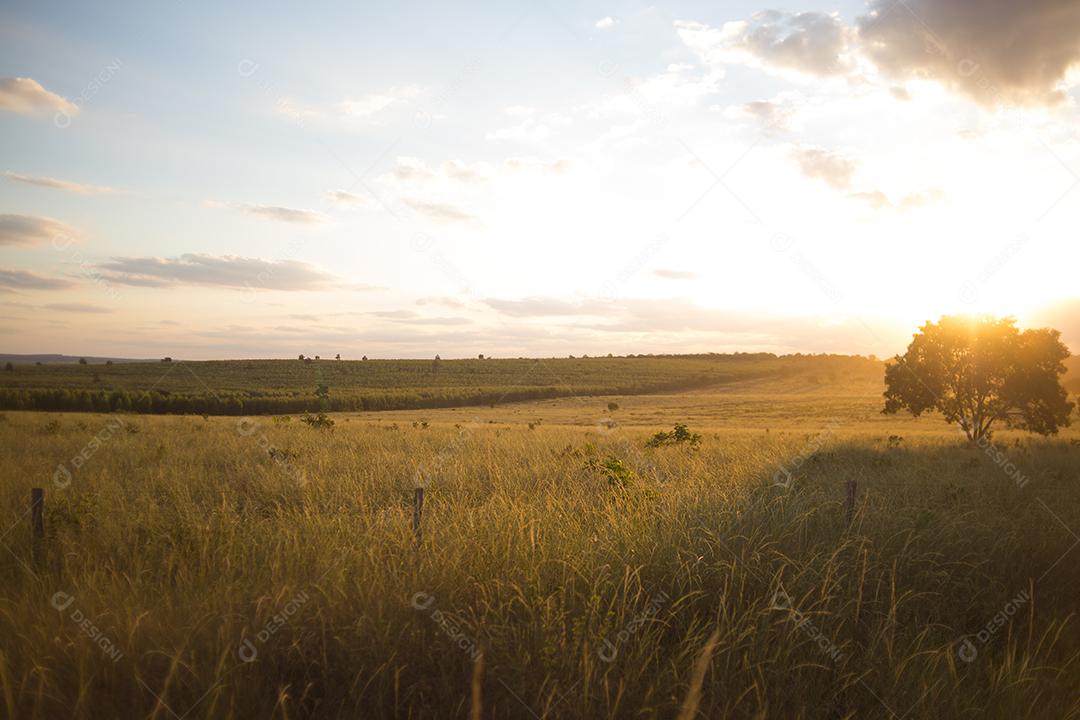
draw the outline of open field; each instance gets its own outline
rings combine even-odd
[[[704,355],[523,359],[316,361],[280,360],[132,363],[109,365],[14,365],[0,375],[0,409],[23,409],[226,415],[244,415],[314,411],[377,410],[463,406],[573,396],[649,393],[721,386],[748,379],[797,378],[800,384],[858,380],[876,382],[881,377],[882,363],[857,356],[777,356],[769,354],[737,354],[733,355]],[[316,396],[318,386],[326,386],[327,396]]]
[[[0,542],[0,715],[22,718],[466,717],[477,701],[481,718],[675,717],[689,692],[696,662],[713,636],[697,717],[746,718],[975,718],[1080,717],[1080,632],[1076,564],[1080,559],[1080,434],[1075,425],[1051,440],[1001,432],[993,449],[970,447],[939,419],[880,416],[880,383],[824,384],[786,377],[658,396],[564,398],[491,407],[335,414],[333,430],[318,430],[293,420],[6,412],[1,422]],[[27,505],[32,486],[46,487],[47,558],[32,565]],[[645,447],[648,437],[681,421],[703,436],[699,446]],[[421,541],[412,532],[415,484],[426,485]],[[845,483],[857,480],[857,508],[850,528],[844,518]]]

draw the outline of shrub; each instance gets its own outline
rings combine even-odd
[[[333,428],[335,422],[324,413],[321,412],[316,415],[305,413],[300,420],[312,428],[328,430]]]
[[[629,488],[633,481],[634,473],[630,468],[626,467],[622,460],[616,456],[612,455],[603,460],[596,458],[589,458],[584,465],[588,471],[602,474],[611,489],[624,490]]]
[[[669,432],[657,432],[646,444],[647,447],[653,448],[665,445],[671,445],[688,444],[693,450],[698,448],[702,439],[700,434],[690,432],[685,424],[680,423],[675,425],[673,431]]]

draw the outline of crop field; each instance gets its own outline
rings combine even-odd
[[[14,365],[0,374],[0,409],[238,415],[316,411],[344,411],[452,407],[571,396],[653,393],[668,390],[711,387],[747,379],[798,376],[805,381],[827,382],[841,378],[880,379],[882,363],[857,356],[777,356],[769,354],[739,354],[584,358],[436,360],[271,360],[135,363],[108,365]],[[325,387],[325,396],[316,394],[319,387]]]
[[[938,417],[881,416],[881,379],[826,371],[750,376],[702,389],[646,395],[598,394],[473,407],[333,413],[325,425],[301,423],[296,416],[216,417],[7,411],[0,418],[0,639],[0,716],[15,718],[674,718],[1080,718],[1080,580],[1080,435],[1075,424],[1051,439],[1001,432],[986,446],[971,445]],[[29,503],[32,486],[45,488],[45,539],[34,556]],[[849,525],[846,492],[851,480],[856,494]],[[345,382],[325,371],[332,392]],[[425,491],[416,528],[417,486]]]

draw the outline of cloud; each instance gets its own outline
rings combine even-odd
[[[422,306],[430,304],[437,304],[456,309],[463,309],[467,306],[463,302],[454,298],[445,296],[443,297],[429,297],[421,298],[416,301],[416,304]]]
[[[879,190],[862,191],[849,194],[849,198],[863,202],[875,210],[894,209],[903,212],[916,209],[928,205],[943,201],[945,197],[944,191],[936,189],[926,191],[910,193],[902,197],[897,203],[893,203],[885,193]]]
[[[70,281],[62,279],[45,277],[31,272],[18,270],[0,269],[0,291],[27,290],[56,290],[70,288],[75,284]]]
[[[418,86],[409,85],[390,88],[384,92],[365,95],[355,99],[347,100],[341,103],[340,107],[347,116],[359,119],[370,119],[392,106],[414,98],[422,91]]]
[[[463,182],[470,183],[479,183],[485,181],[485,175],[478,169],[456,160],[447,160],[441,167],[441,171],[446,177]]]
[[[427,179],[435,176],[435,172],[428,167],[424,162],[416,158],[406,157],[398,157],[396,160],[396,165],[393,172],[395,177],[400,180],[407,181],[413,181]]]
[[[792,108],[773,101],[751,101],[736,108],[741,114],[758,120],[767,128],[773,130],[788,130],[794,112]]]
[[[605,16],[607,17],[602,18],[595,23],[595,28],[602,30],[606,30],[610,29],[614,26],[616,22],[614,18],[610,16]]]
[[[820,179],[836,189],[843,189],[850,186],[852,176],[856,167],[854,162],[841,156],[819,148],[805,147],[798,146],[792,149],[792,156],[799,165],[802,172],[806,177]]]
[[[904,101],[909,101],[912,99],[909,91],[905,88],[901,86],[890,86],[889,91],[894,98]]]
[[[512,157],[505,160],[503,165],[508,169],[515,172],[537,171],[559,175],[567,174],[576,166],[573,160],[565,158],[551,161],[545,161],[531,156],[526,157]]]
[[[323,195],[327,200],[335,204],[345,206],[353,206],[368,207],[372,205],[372,201],[367,196],[359,195],[347,191],[339,190],[328,191]]]
[[[114,312],[111,308],[82,303],[56,303],[43,306],[45,309],[73,313],[102,314]]]
[[[691,280],[697,278],[697,274],[689,271],[680,271],[665,269],[654,269],[654,275],[661,278],[671,280]]]
[[[1080,64],[1080,5],[1073,0],[1033,0],[1025,3],[1014,0],[905,0],[902,8],[893,8],[894,0],[872,0],[869,14],[858,19],[858,30],[866,54],[884,74],[897,79],[931,79],[984,105],[1053,105],[1065,100],[1064,84],[1068,71]]]
[[[5,170],[4,175],[11,180],[18,182],[85,195],[111,193],[115,191],[110,187],[76,183],[48,177],[30,176]]]
[[[0,78],[0,110],[23,114],[56,112],[71,116],[76,115],[79,110],[76,105],[59,95],[47,90],[36,81],[30,78]]]
[[[223,203],[216,201],[209,201],[205,204],[209,207],[226,207],[246,213],[264,219],[280,222],[299,224],[317,224],[325,222],[326,218],[319,213],[311,210],[290,208],[279,206],[257,205],[237,203]]]
[[[78,236],[79,232],[71,226],[57,220],[47,217],[10,214],[0,214],[0,247],[11,246],[26,246],[39,244],[60,239],[68,240]]]
[[[892,203],[886,194],[881,191],[876,190],[852,193],[848,195],[849,198],[863,202],[873,209],[877,210],[889,208],[893,207]]]
[[[443,162],[437,169],[430,166],[421,159],[413,157],[397,157],[392,177],[401,182],[407,183],[443,179],[472,184],[478,184],[484,182],[491,173],[491,167],[485,163],[470,164],[454,159]]]
[[[135,286],[156,287],[183,285],[217,286],[234,288],[278,290],[285,291],[324,290],[339,287],[336,277],[310,264],[292,260],[269,261],[264,259],[233,256],[215,256],[204,254],[185,254],[175,258],[141,257],[117,257],[98,266],[106,281]]]
[[[395,310],[391,311],[379,311],[368,313],[369,315],[397,323],[408,325],[432,325],[447,326],[473,324],[471,319],[460,317],[435,317],[422,315],[410,310]]]
[[[611,310],[613,306],[610,302],[602,300],[568,300],[546,297],[530,297],[518,300],[512,300],[493,298],[485,299],[483,302],[496,311],[507,316],[519,318],[528,317],[549,317],[591,315],[603,315]]]
[[[413,198],[403,198],[403,202],[414,211],[430,220],[441,223],[471,222],[476,220],[476,217],[457,207],[449,204],[422,200]]]
[[[851,63],[847,55],[850,31],[837,16],[814,12],[790,14],[772,10],[756,12],[749,21],[727,22],[719,29],[697,22],[675,21],[676,31],[683,43],[709,65],[739,63],[758,67],[796,71],[803,74],[825,76],[845,74],[851,70]]]
[[[501,140],[525,143],[536,143],[547,139],[551,132],[548,125],[532,117],[527,117],[517,125],[504,128],[488,133],[487,140]]]

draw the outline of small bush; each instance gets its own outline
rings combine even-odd
[[[605,459],[591,458],[585,462],[585,466],[588,471],[601,474],[607,482],[610,488],[617,490],[626,490],[633,484],[634,472],[624,464],[620,458],[613,455]]]
[[[316,416],[306,412],[301,418],[302,422],[315,429],[332,429],[335,423],[334,420],[330,419],[325,413],[320,412]]]
[[[702,437],[699,433],[694,433],[690,432],[685,424],[680,423],[675,425],[673,431],[669,432],[657,432],[646,444],[647,447],[653,448],[665,445],[672,445],[687,444],[693,449],[697,449],[701,443]]]

